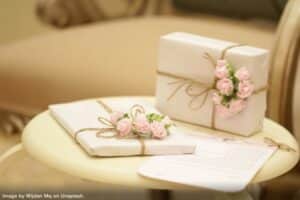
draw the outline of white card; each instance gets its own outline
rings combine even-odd
[[[151,178],[184,184],[197,187],[201,187],[220,191],[233,192],[243,190],[253,178],[258,171],[271,156],[275,151],[277,147],[271,147],[261,143],[247,142],[239,140],[225,141],[221,139],[213,138],[204,138],[198,141],[195,153],[194,155],[164,156],[156,156],[151,158],[141,166],[138,173],[143,176]]]

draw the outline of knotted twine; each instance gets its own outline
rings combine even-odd
[[[216,84],[217,80],[214,76],[214,79],[212,83],[205,83],[200,81],[196,79],[189,78],[184,76],[176,75],[168,72],[164,72],[159,70],[157,70],[157,74],[163,76],[170,77],[178,80],[171,82],[167,83],[170,85],[177,85],[177,86],[171,93],[168,97],[167,100],[169,101],[176,95],[178,91],[184,87],[185,87],[184,92],[190,97],[189,106],[190,109],[195,110],[201,109],[204,105],[208,98],[209,93],[214,90],[216,90]],[[234,44],[236,45],[231,45],[225,48],[221,51],[221,54],[220,59],[225,59],[227,51],[233,48],[243,46],[245,46],[241,44]],[[212,111],[210,128],[216,130],[218,129],[215,126],[215,118],[216,113],[215,104],[213,104],[212,107]],[[205,52],[203,56],[206,59],[210,62],[211,66],[215,68],[216,66],[216,62],[212,56],[209,53]],[[257,94],[259,93],[267,90],[267,86],[264,86],[264,87],[256,89],[253,93],[253,94]],[[198,98],[203,96],[202,100],[198,106],[193,106],[193,105]],[[200,92],[192,92],[192,91],[193,86],[194,87],[202,89]]]
[[[79,143],[78,139],[78,135],[81,133],[89,131],[97,131],[91,133],[96,134],[96,137],[100,138],[111,138],[118,137],[115,126],[114,125],[111,121],[105,118],[100,116],[99,118],[98,116],[98,121],[102,124],[108,126],[102,128],[98,127],[92,128],[84,128],[80,129],[74,133],[74,138],[77,143]],[[133,105],[130,109],[130,115],[132,119],[137,118],[135,117],[139,114],[145,113],[145,112],[144,108],[140,105],[136,104],[137,105]],[[140,152],[139,154],[141,155],[145,155],[146,147],[144,140],[144,139],[139,136],[136,136],[141,146]],[[110,114],[114,111],[109,106],[102,101],[101,100],[97,100],[97,102],[100,106],[104,108],[105,111],[109,114]]]

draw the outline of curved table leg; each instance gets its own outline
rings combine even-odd
[[[171,200],[171,191],[167,190],[157,190],[151,189],[153,190],[149,190],[150,195],[150,199],[153,200]]]
[[[23,147],[22,143],[18,143],[20,144],[17,144],[13,146],[3,153],[0,157],[0,164],[6,160],[8,158],[18,152],[23,149]]]

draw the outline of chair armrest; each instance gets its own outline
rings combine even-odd
[[[274,45],[270,61],[270,65],[269,84],[270,86],[268,96],[268,107],[267,116],[278,122],[286,127],[290,130],[293,130],[293,122],[292,118],[293,114],[293,108],[294,90],[295,82],[298,60],[300,44],[299,40],[300,32],[300,0],[290,0],[287,5],[285,9],[279,25],[278,27]]]

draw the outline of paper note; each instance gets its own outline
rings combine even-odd
[[[151,158],[142,165],[139,170],[139,174],[146,177],[184,184],[197,187],[207,188],[220,191],[233,192],[243,190],[252,179],[258,171],[271,156],[275,152],[276,148],[261,143],[249,142],[238,140],[224,140],[212,138],[202,138],[198,143],[194,155],[164,156],[156,156]]]

